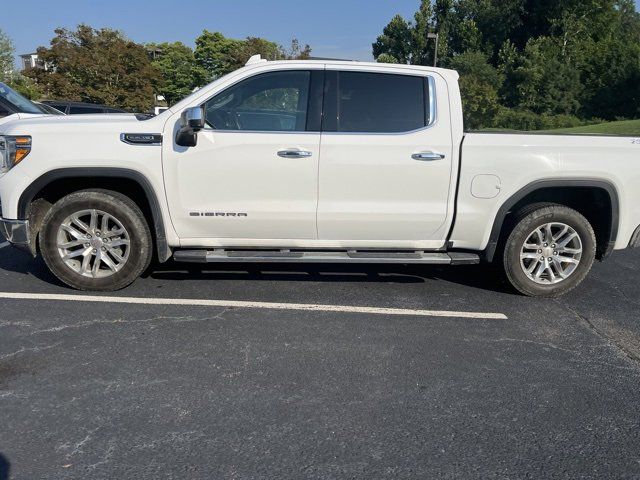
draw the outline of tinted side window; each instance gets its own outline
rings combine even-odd
[[[337,85],[336,128],[337,132],[388,133],[406,132],[424,127],[427,123],[427,85],[425,77],[361,72],[337,72]]]
[[[286,71],[266,73],[245,80],[229,88],[206,102],[205,107],[205,115],[207,123],[213,128],[220,130],[264,131],[305,131],[306,127],[311,73],[307,71]]]
[[[94,114],[103,113],[104,109],[100,107],[85,107],[71,106],[69,109],[69,114]]]

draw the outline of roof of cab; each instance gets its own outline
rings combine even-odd
[[[310,64],[327,64],[334,65],[357,66],[377,68],[384,67],[392,67],[396,69],[418,70],[422,70],[430,72],[438,72],[446,76],[453,75],[456,79],[460,76],[457,71],[438,67],[433,67],[417,65],[380,63],[376,62],[363,62],[355,60],[319,59],[297,60],[281,60],[269,61],[263,58],[259,55],[253,55],[248,61],[245,66],[249,66],[267,63],[271,65],[299,63]]]

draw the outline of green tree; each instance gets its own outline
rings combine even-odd
[[[601,7],[588,15],[582,34],[567,45],[567,56],[580,72],[584,89],[581,112],[584,117],[597,117],[609,120],[637,117],[640,109],[640,85],[638,81],[640,77],[640,18],[632,0],[622,0],[614,2],[602,2]],[[574,18],[584,13],[576,7],[577,11],[573,13]],[[560,23],[558,35],[562,35],[564,26]],[[576,23],[573,19],[570,26]]]
[[[15,52],[13,44],[11,40],[5,33],[0,30],[0,80],[29,99],[37,99],[41,97],[41,92],[34,81],[15,71],[14,66],[14,58]]]
[[[47,97],[106,104],[112,106],[137,111],[146,111],[155,104],[154,93],[161,81],[159,72],[152,64],[146,49],[123,36],[120,32],[109,29],[94,29],[87,25],[79,25],[75,31],[64,29],[55,30],[56,36],[52,39],[50,48],[40,47],[37,52],[41,60],[47,65],[47,69],[37,68],[28,70],[25,74],[36,81]]]
[[[506,40],[510,38],[513,34],[522,24],[522,15],[524,0],[459,0],[454,3],[452,16],[455,21],[451,22],[448,33],[452,47],[451,55],[463,53],[469,49],[481,50],[489,56],[490,60],[494,63],[498,52]]]
[[[451,67],[457,70],[460,74],[460,83],[464,112],[466,128],[475,129],[480,129],[493,126],[493,121],[500,109],[498,93],[502,85],[503,78],[499,71],[489,63],[486,55],[481,52],[469,52],[456,56],[451,62]]]
[[[376,61],[379,63],[398,64],[398,60],[394,57],[391,55],[387,53],[382,53],[377,57]]]
[[[412,25],[399,15],[396,15],[384,29],[382,35],[378,37],[376,41],[373,45],[373,56],[377,59],[383,54],[393,57],[397,63],[405,64],[410,63],[412,56]]]
[[[456,39],[455,44],[459,53],[464,53],[468,51],[482,51],[484,46],[483,43],[482,33],[479,28],[475,20],[471,19],[465,19],[460,21],[456,30]]]
[[[523,53],[502,68],[509,76],[509,84],[512,89],[511,94],[511,105],[537,113],[550,115],[559,114],[571,115],[578,113],[581,106],[581,99],[583,91],[583,86],[580,80],[580,73],[562,53],[560,46],[550,38],[542,37],[531,40],[527,45]],[[506,92],[503,96],[508,97]]]
[[[32,79],[21,74],[14,74],[11,79],[7,82],[9,86],[27,98],[34,100],[39,100],[42,96],[42,92],[38,84],[35,83]]]
[[[386,27],[373,45],[373,54],[377,61],[383,63],[397,63],[421,65],[434,65],[435,42],[427,37],[433,32],[433,25],[434,9],[430,0],[422,0],[419,9],[415,14],[412,22],[405,20],[401,15],[396,15]],[[446,49],[446,43],[442,46]],[[441,3],[440,8],[444,7]]]
[[[280,57],[284,59],[293,60],[305,60],[311,58],[312,51],[311,47],[307,43],[303,46],[297,38],[293,38],[288,49],[280,46]]]
[[[434,61],[434,43],[427,37],[432,30],[431,23],[433,15],[432,5],[430,0],[422,0],[419,8],[414,17],[414,22],[411,31],[411,63],[419,65],[433,65]]]
[[[232,71],[237,68],[237,63],[233,57],[240,41],[227,38],[220,32],[211,32],[205,29],[202,34],[196,39],[195,57],[198,64],[201,67],[207,72],[210,81]]]
[[[282,58],[282,49],[278,44],[258,37],[248,37],[247,39],[238,42],[235,48],[232,52],[233,60],[233,70],[240,68],[245,65],[250,58],[255,55],[259,55],[263,58],[269,60],[277,60]]]
[[[640,15],[633,0],[474,0],[423,0],[411,23],[396,14],[373,46],[374,57],[380,61],[431,65],[432,48],[425,39],[428,33],[437,32],[440,38],[438,56],[440,65],[461,70],[461,92],[469,110],[466,114],[468,126],[489,125],[494,114],[493,124],[514,122],[520,125],[535,126],[565,125],[595,118],[611,119],[640,117]],[[483,75],[499,73],[502,82],[488,81]]]
[[[302,46],[297,39],[293,39],[288,49],[274,42],[259,37],[249,37],[244,40],[226,38],[222,33],[205,30],[196,40],[195,56],[197,64],[207,72],[209,80],[213,80],[244,66],[249,58],[255,55],[259,55],[268,60],[295,59],[305,59],[310,57],[312,48],[308,45]]]
[[[162,82],[157,92],[163,95],[169,106],[174,104],[191,93],[195,88],[203,86],[207,79],[207,72],[197,64],[193,50],[180,42],[148,44],[146,48],[154,52],[152,64],[160,73],[162,77]]]
[[[14,57],[15,53],[13,44],[10,38],[0,29],[0,80],[5,81],[5,82],[10,80],[13,74],[14,66]]]

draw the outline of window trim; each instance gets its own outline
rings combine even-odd
[[[322,134],[343,135],[384,135],[388,136],[413,134],[433,128],[437,124],[438,118],[436,83],[435,78],[432,74],[422,75],[413,75],[405,73],[383,72],[356,69],[358,70],[327,69],[325,77],[324,104],[323,113],[326,112],[329,103],[333,102],[337,106],[337,78],[339,73],[344,72],[352,72],[376,74],[416,77],[423,78],[424,86],[425,90],[428,95],[428,101],[425,106],[425,115],[429,115],[429,121],[424,120],[425,125],[416,129],[406,131],[394,132],[341,132],[337,131],[337,122],[334,120],[335,125],[330,126],[333,130],[325,129],[326,122],[332,120],[323,115]],[[329,85],[331,81],[334,81],[334,86]]]
[[[281,131],[275,130],[222,130],[210,127],[206,122],[203,131],[230,134],[278,134],[293,135],[321,133],[321,126],[323,99],[323,91],[325,79],[325,69],[320,69],[301,68],[299,69],[279,69],[259,72],[259,73],[242,78],[211,96],[204,101],[200,103],[200,108],[205,108],[206,103],[224,93],[230,89],[235,87],[241,83],[267,74],[278,73],[302,72],[309,73],[309,89],[307,103],[307,116],[305,130],[285,130]],[[317,129],[310,129],[310,126],[317,125]],[[317,118],[311,118],[312,115],[317,116]],[[318,105],[318,97],[319,99],[319,108]]]
[[[428,130],[436,126],[439,120],[436,81],[435,76],[431,73],[413,75],[408,73],[382,72],[363,69],[345,70],[338,68],[331,68],[325,65],[322,69],[313,68],[289,69],[262,71],[254,75],[244,77],[214,94],[199,104],[202,108],[207,102],[244,81],[264,74],[276,72],[307,72],[311,73],[310,82],[306,130],[300,131],[239,130],[219,130],[206,125],[203,131],[231,134],[272,134],[295,135],[316,133],[321,134],[344,135],[379,135],[392,136],[413,134]],[[425,80],[428,96],[428,104],[424,110],[429,116],[429,120],[424,127],[408,131],[398,132],[340,132],[325,129],[327,100],[333,96],[337,103],[337,89],[329,90],[329,83],[332,77],[343,71],[420,77]],[[320,107],[316,106],[319,99]],[[309,128],[311,124],[316,128]],[[316,102],[315,106],[312,102]]]

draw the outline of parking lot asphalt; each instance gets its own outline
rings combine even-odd
[[[0,479],[175,478],[213,479],[472,478],[640,478],[640,251],[621,252],[595,267],[589,279],[578,290],[559,300],[528,299],[514,294],[489,267],[351,266],[209,266],[161,265],[127,289],[89,302],[54,279],[41,262],[11,248],[0,248],[0,451]]]

